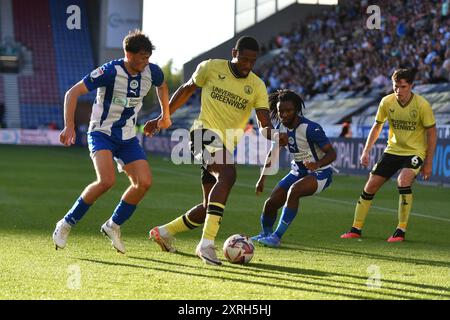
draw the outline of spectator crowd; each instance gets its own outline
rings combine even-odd
[[[277,49],[274,59],[259,66],[257,72],[265,81],[270,92],[280,88],[287,88],[297,91],[307,99],[319,93],[325,93],[332,97],[343,91],[388,91],[391,84],[390,77],[394,70],[401,67],[411,67],[416,69],[416,84],[450,82],[450,35],[449,0],[402,0],[380,1],[376,4],[380,7],[380,29],[368,29],[367,21],[371,14],[366,12],[370,2],[366,0],[359,1],[343,0],[337,5],[317,16],[310,17],[301,23],[294,25],[290,32],[277,35],[265,48],[266,52]]]

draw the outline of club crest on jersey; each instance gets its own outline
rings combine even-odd
[[[418,110],[411,110],[410,113],[410,115],[412,119],[416,119],[418,114],[417,111]]]
[[[139,85],[137,80],[132,80],[130,83],[130,88],[132,89],[136,89],[138,86]]]
[[[249,95],[251,95],[253,92],[253,88],[251,86],[247,85],[244,87],[244,89],[245,93]]]
[[[94,79],[100,76],[104,73],[103,69],[100,67],[96,69],[91,72],[90,75],[91,78]]]
[[[288,143],[291,145],[295,144],[294,143],[294,138],[293,137],[289,137],[288,139]]]

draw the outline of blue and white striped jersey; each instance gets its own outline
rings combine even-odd
[[[143,72],[133,76],[125,69],[124,59],[117,59],[109,62],[94,70],[82,79],[89,91],[97,89],[97,93],[91,116],[89,128],[89,132],[99,131],[120,140],[127,140],[135,137],[136,133],[135,127],[136,123],[137,115],[142,106],[143,99],[154,84],[157,88],[164,82],[164,75],[161,69],[157,65],[150,63],[146,66]]]
[[[290,129],[280,124],[279,127],[280,132],[288,133],[288,144],[286,147],[294,157],[292,164],[292,169],[303,170],[307,170],[302,161],[307,161],[316,162],[323,158],[325,154],[320,148],[321,148],[330,143],[328,138],[320,125],[301,116],[299,125],[295,129]],[[328,168],[332,165],[328,165],[318,169]]]

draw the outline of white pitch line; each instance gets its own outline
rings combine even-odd
[[[427,215],[420,213],[414,212],[410,212],[411,215],[429,219],[450,222],[450,219],[435,216],[431,215]],[[173,174],[193,177],[197,176],[191,173],[181,172],[159,168],[152,168],[153,171],[159,171],[169,173],[173,173]],[[348,205],[355,205],[355,202],[340,200],[332,199],[318,196],[314,196],[314,197],[324,201],[326,201],[343,204]],[[373,208],[383,211],[398,213],[396,209],[387,208],[378,206],[370,206]],[[252,185],[241,183],[235,183],[236,186],[250,188],[254,189],[256,184]]]

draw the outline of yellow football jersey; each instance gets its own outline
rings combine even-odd
[[[389,124],[389,132],[388,145],[384,152],[392,154],[404,156],[409,155],[417,155],[424,159],[426,155],[427,141],[425,129],[435,126],[435,120],[431,106],[424,98],[414,93],[412,98],[407,105],[401,106],[393,93],[384,97],[380,103],[376,117],[376,122],[381,124],[388,120]]]
[[[202,128],[212,130],[216,132],[221,136],[225,146],[228,150],[232,152],[242,136],[246,125],[253,109],[269,109],[268,104],[268,96],[266,87],[263,81],[252,72],[245,78],[240,78],[236,76],[231,68],[231,62],[223,59],[210,59],[200,63],[192,76],[193,81],[197,86],[202,88],[201,99],[201,110],[198,118],[194,122],[191,130]]]

